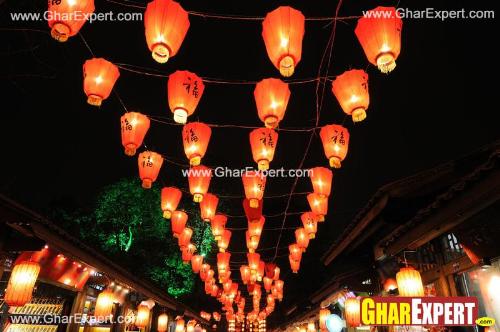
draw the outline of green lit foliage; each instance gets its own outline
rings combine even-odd
[[[160,188],[155,184],[149,191],[142,188],[138,179],[124,179],[104,188],[97,198],[94,209],[89,213],[79,213],[73,216],[64,214],[67,221],[72,223],[71,228],[77,223],[80,235],[87,243],[97,247],[120,264],[135,274],[149,278],[165,289],[170,296],[179,297],[192,292],[195,284],[195,276],[192,272],[190,264],[183,264],[177,241],[171,234],[170,221],[163,218],[160,206]],[[199,206],[191,201],[189,197],[185,197],[180,207],[189,214],[188,226],[193,229],[192,243],[197,247],[200,254],[211,255],[215,248],[214,240],[211,233],[209,224],[202,221],[199,212]]]

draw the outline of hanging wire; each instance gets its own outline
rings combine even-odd
[[[263,21],[265,17],[261,16],[235,15],[229,14],[225,14],[209,13],[197,11],[186,11],[190,14],[188,15],[205,18],[227,20],[250,21]],[[306,17],[305,20],[308,21],[344,21],[357,19],[362,16],[347,16],[339,17],[341,16],[327,17],[329,16],[323,17]],[[127,0],[117,1],[119,0],[106,0],[107,2],[127,7],[144,9],[147,7],[143,3]]]

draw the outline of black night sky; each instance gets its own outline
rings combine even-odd
[[[151,57],[145,42],[143,22],[97,22],[83,26],[81,33],[63,44],[51,39],[46,22],[11,22],[9,12],[45,11],[46,1],[0,0],[0,43],[2,110],[2,193],[44,214],[55,201],[70,200],[81,206],[89,205],[102,187],[125,177],[137,176],[137,160],[124,155],[120,141],[120,117],[125,111],[115,94],[98,108],[88,105],[82,87],[82,64],[92,56],[83,39],[97,57],[103,57],[114,63],[160,75],[148,76],[121,69],[121,75],[115,87],[127,110],[171,118],[167,102],[166,75],[178,70],[186,69],[206,78],[232,82],[251,82],[280,75],[268,59],[262,39],[260,21],[243,21],[190,16],[191,25],[179,53],[165,64],[157,64]],[[320,107],[319,125],[345,122],[351,136],[348,157],[335,174],[327,221],[320,226],[317,238],[303,257],[303,267],[298,275],[292,275],[288,268],[287,247],[293,239],[293,228],[300,224],[299,216],[288,216],[284,222],[285,229],[270,231],[262,236],[261,247],[278,246],[276,262],[282,266],[290,301],[301,294],[314,292],[315,277],[323,268],[319,258],[345,226],[380,186],[471,152],[499,138],[496,76],[498,72],[495,31],[498,19],[472,20],[406,19],[403,24],[401,53],[394,71],[386,76],[369,64],[354,34],[356,20],[337,21],[336,25],[326,21],[307,21],[302,58],[292,79],[317,78],[320,61],[335,25],[335,32],[329,67],[324,64],[320,76],[335,76],[350,68],[367,69],[369,76],[370,104],[366,121],[355,124],[345,116],[331,92],[331,81],[319,85]],[[224,84],[206,82],[203,98],[191,119],[213,124],[233,124],[243,126],[261,126],[253,97],[254,84]],[[302,11],[306,17],[335,15],[337,1],[192,1],[180,1],[185,10],[229,15],[262,16],[280,5],[289,5]],[[248,140],[249,128],[214,128],[204,164],[240,168],[254,165]],[[316,82],[290,85],[291,96],[281,128],[313,127],[316,119]],[[428,7],[439,9],[491,9],[492,1],[364,1],[344,0],[340,7],[339,16],[361,15],[361,11],[384,5],[422,9]],[[150,149],[159,151],[176,162],[187,163],[181,141],[181,127],[153,122],[144,144]],[[272,168],[297,168],[307,148],[310,132],[281,132]],[[119,4],[145,5],[146,0],[95,0],[97,11],[129,12],[143,10]],[[210,192],[230,195],[244,195],[240,179],[213,178]],[[317,131],[308,150],[303,167],[328,166]],[[165,162],[160,176],[163,184],[188,188],[179,166]],[[282,195],[290,192],[293,179],[267,179],[266,195]],[[284,212],[288,199],[284,197],[265,200],[264,211],[267,215]],[[293,195],[288,212],[304,211],[308,206],[305,195]],[[233,238],[229,250],[240,251],[246,250],[242,231]],[[236,215],[243,213],[240,199],[227,199],[226,203]],[[296,192],[311,191],[309,179],[298,180]],[[283,217],[268,219],[265,227],[281,228]],[[228,221],[234,227],[246,227],[244,218]],[[273,259],[276,250],[262,252],[262,259]]]

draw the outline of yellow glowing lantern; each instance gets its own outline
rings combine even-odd
[[[411,267],[402,267],[396,275],[397,282],[399,294],[400,296],[404,296],[415,297],[424,296],[424,290],[422,280],[419,272]]]
[[[347,323],[348,323],[350,327],[356,327],[360,325],[360,300],[357,298],[347,298],[345,301],[344,305],[345,311],[345,319]]]
[[[12,271],[7,287],[4,300],[10,306],[15,307],[22,306],[31,301],[34,286],[40,271],[40,265],[35,262],[26,261],[15,266]]]
[[[166,332],[168,329],[168,315],[164,313],[159,316],[158,317],[158,321],[157,328],[158,332]]]
[[[136,315],[135,325],[140,328],[145,328],[149,323],[150,314],[150,310],[148,306],[141,304],[138,308],[137,317]]]
[[[111,316],[114,305],[115,296],[114,295],[113,291],[110,289],[106,289],[98,295],[96,303],[94,315],[100,319],[98,320],[102,320]]]

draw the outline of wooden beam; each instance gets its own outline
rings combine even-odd
[[[361,220],[356,226],[351,233],[343,239],[341,241],[336,247],[323,258],[324,265],[329,265],[339,254],[343,252],[348,245],[359,236],[370,223],[383,209],[386,205],[388,200],[388,195],[384,194],[370,210]]]
[[[413,250],[428,242],[444,233],[448,232],[471,217],[475,214],[486,208],[500,199],[500,171],[496,170],[487,177],[476,183],[468,190],[464,190],[438,210],[427,218],[422,220],[409,231],[403,234],[392,243],[385,248],[386,255],[392,256],[406,249]]]

